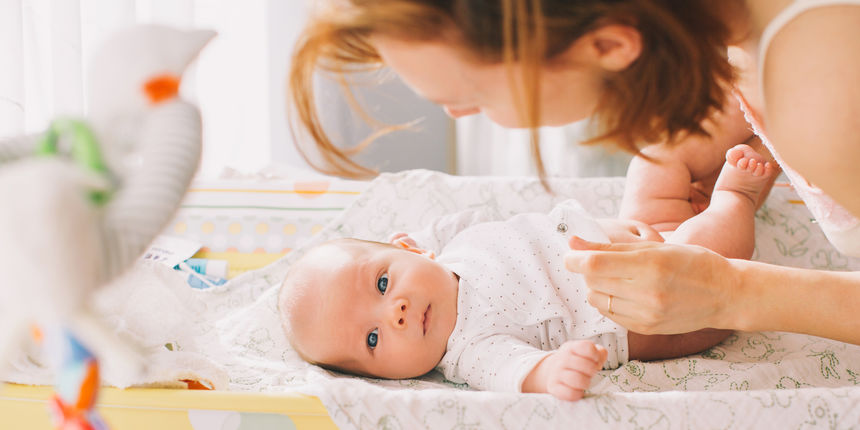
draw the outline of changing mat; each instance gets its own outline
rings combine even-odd
[[[547,395],[480,392],[446,381],[436,372],[416,380],[388,381],[340,375],[306,364],[290,349],[281,332],[277,311],[277,290],[288,267],[309,246],[342,235],[382,241],[390,232],[417,230],[439,216],[460,210],[480,208],[504,217],[520,212],[549,211],[556,203],[574,197],[597,218],[616,215],[623,188],[623,178],[551,180],[554,194],[548,194],[535,179],[454,177],[424,170],[380,176],[346,209],[308,243],[268,267],[239,276],[220,287],[199,292],[188,289],[181,275],[157,264],[142,263],[98,298],[99,310],[114,322],[121,334],[141,341],[147,353],[164,357],[187,356],[190,363],[174,360],[174,368],[154,370],[143,383],[191,375],[207,379],[219,389],[266,392],[296,390],[320,397],[335,423],[342,428],[544,428],[576,425],[627,428],[749,428],[753,427],[838,428],[860,425],[860,380],[860,347],[810,336],[775,332],[738,333],[704,353],[677,359],[646,363],[634,361],[613,371],[602,371],[593,381],[588,398],[578,402],[564,402]],[[860,260],[843,257],[831,247],[790,188],[777,186],[757,215],[757,243],[754,259],[792,266],[839,270],[860,269]],[[22,353],[13,372],[2,379],[17,382],[50,384],[50,375],[38,365],[39,359]],[[190,360],[206,360],[204,367],[194,367]]]

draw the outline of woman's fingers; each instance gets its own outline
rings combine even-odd
[[[636,243],[606,244],[598,244],[590,249],[584,250],[578,247],[565,254],[565,266],[567,270],[589,276],[594,276],[631,279],[643,276],[643,270],[647,270],[652,266],[643,251],[653,249],[655,242],[638,242]]]
[[[602,293],[594,290],[590,290],[587,295],[587,299],[588,303],[602,314],[615,320],[634,318],[638,316],[641,306],[637,306],[637,302],[621,297]]]
[[[579,237],[580,236],[572,236],[569,241],[569,247],[573,250],[593,250],[597,251],[601,250],[618,249],[629,249],[624,247],[628,245],[633,245],[636,243],[606,243],[592,242]]]
[[[605,244],[593,243],[576,238],[571,240],[572,250],[564,257],[567,270],[581,274],[589,289],[588,302],[606,316],[633,331],[648,334],[666,334],[692,331],[705,327],[719,327],[723,309],[729,304],[738,278],[730,261],[713,252],[698,246],[644,242],[621,244]]]
[[[635,332],[645,334],[654,334],[655,328],[649,324],[654,319],[643,316],[644,307],[637,304],[638,302],[612,295],[611,309],[609,305],[609,295],[592,290],[587,295],[587,302],[595,308],[603,315],[611,319],[626,328]]]

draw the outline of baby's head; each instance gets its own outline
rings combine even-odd
[[[353,239],[336,239],[313,248],[292,265],[279,294],[279,309],[286,334],[292,346],[307,361],[325,367],[360,375],[396,379],[417,377],[433,369],[445,353],[448,339],[455,325],[458,281],[453,273],[418,249]]]

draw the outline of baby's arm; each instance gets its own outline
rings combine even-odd
[[[724,162],[726,151],[735,145],[747,141],[752,135],[734,97],[730,97],[725,112],[716,115],[712,121],[706,123],[705,128],[712,136],[691,135],[674,145],[664,143],[650,145],[642,149],[642,153],[657,162],[651,162],[638,155],[630,162],[619,217],[645,222],[659,231],[672,231],[682,222],[695,215],[706,207],[709,194]]]
[[[557,350],[548,355],[535,366],[524,380],[522,387],[522,393],[548,393],[560,399],[572,401],[581,399],[588,388],[595,373],[601,369],[607,357],[607,350],[589,340],[577,340],[566,342]]]
[[[461,379],[476,389],[503,392],[546,393],[565,400],[579,400],[589,386],[593,375],[603,367],[608,355],[608,351],[590,340],[568,341],[555,351],[546,351],[535,347],[516,337],[504,334],[496,334],[476,340],[469,341],[468,346],[464,346],[459,356],[450,359],[454,365],[446,368],[444,359],[441,367],[447,378],[456,380]]]

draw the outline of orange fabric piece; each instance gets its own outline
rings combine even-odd
[[[82,411],[92,408],[95,403],[99,381],[99,374],[97,365],[94,361],[90,361],[87,365],[86,375],[81,385],[81,390],[75,408]]]
[[[60,430],[95,430],[83,414],[81,410],[78,410],[67,405],[55,394],[49,402],[49,406],[53,414],[55,429]]]
[[[188,379],[183,379],[182,382],[186,383],[187,387],[187,389],[192,390],[212,390],[212,388],[196,380]]]
[[[180,78],[173,75],[166,74],[164,75],[155,76],[144,84],[144,92],[149,100],[154,104],[156,104],[177,97],[180,83]]]
[[[41,344],[44,339],[44,334],[40,327],[38,325],[34,324],[30,327],[31,332],[31,336],[33,340],[37,343]]]

